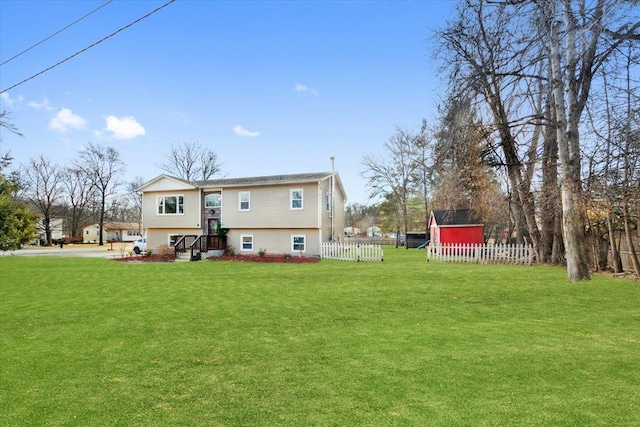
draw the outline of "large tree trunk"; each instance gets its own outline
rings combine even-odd
[[[544,263],[552,262],[557,263],[557,240],[561,238],[561,228],[555,227],[558,223],[557,218],[561,217],[559,199],[558,176],[558,169],[557,165],[558,155],[557,139],[555,129],[551,126],[546,126],[543,145],[543,152],[541,169],[542,175],[542,184],[541,199],[539,203],[541,220],[541,232],[542,240],[541,244],[544,248],[541,252],[541,257],[540,261]],[[547,99],[546,114],[548,120],[552,120],[551,115],[552,110],[551,101],[552,96],[549,92]]]
[[[613,226],[613,222],[611,216],[611,212],[609,212],[606,219],[608,234],[609,243],[611,250],[611,255],[613,267],[615,273],[621,273],[623,269],[622,262],[620,254],[618,245],[615,238],[615,230]]]
[[[630,223],[628,206],[626,200],[623,200],[623,218],[625,233],[625,238],[630,254],[629,258],[631,262],[632,267],[636,275],[640,277],[640,263],[637,256],[633,240],[633,232]]]
[[[45,217],[43,220],[44,229],[45,233],[45,245],[47,246],[51,246],[52,244],[52,232],[51,228],[50,219],[49,217]]]
[[[98,245],[103,247],[104,243],[103,236],[104,222],[106,203],[106,199],[103,192],[101,199],[100,219],[99,222],[99,241]]]
[[[562,66],[559,30],[556,18],[556,2],[552,0],[547,3],[550,8],[548,18],[550,22],[548,34],[549,42],[550,67],[552,77],[551,84],[553,95],[557,135],[563,222],[563,235],[568,278],[572,282],[591,279],[586,258],[586,252],[581,194],[579,135],[578,126],[581,111],[577,96],[577,83],[575,73],[575,69],[578,59],[575,50],[575,25],[569,18],[570,12],[566,10],[571,5],[565,3],[565,17],[567,21],[565,39],[567,63],[567,70],[563,70]],[[568,95],[568,110],[565,101],[565,88]],[[564,82],[565,74],[569,82],[566,89]]]
[[[512,187],[516,190],[517,198],[530,234],[531,241],[538,260],[541,259],[540,249],[541,235],[537,223],[535,213],[535,205],[534,198],[530,190],[526,185],[522,175],[523,173],[521,163],[517,155],[515,144],[509,128],[503,123],[507,123],[506,118],[500,126],[500,136],[501,144],[507,165],[508,174]]]

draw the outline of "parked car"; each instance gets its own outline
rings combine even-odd
[[[146,238],[140,238],[133,242],[132,248],[135,254],[139,254],[143,252],[146,252],[147,248],[147,243]]]

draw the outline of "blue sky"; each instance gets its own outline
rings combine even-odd
[[[9,111],[24,139],[2,130],[2,152],[10,150],[17,165],[42,155],[58,163],[67,165],[88,142],[116,147],[127,167],[125,182],[141,175],[147,181],[163,172],[155,165],[162,163],[171,143],[191,140],[216,151],[223,166],[225,177],[234,177],[329,171],[333,155],[350,203],[369,203],[360,165],[364,154],[381,154],[383,144],[399,127],[416,131],[423,118],[433,119],[442,89],[430,45],[431,32],[446,21],[455,4],[449,1],[178,1],[59,66],[0,95],[0,109]],[[66,58],[166,3],[166,0],[129,1],[115,0],[85,19],[19,57],[0,66],[0,91],[5,89]],[[105,3],[101,1],[33,1],[1,0],[0,5],[0,63],[35,44]]]

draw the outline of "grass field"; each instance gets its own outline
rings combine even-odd
[[[324,261],[314,264],[276,264],[221,262],[127,264],[102,259],[0,257],[0,426],[350,426],[640,426],[640,284],[596,275],[591,282],[569,284],[562,268],[426,263],[423,252],[386,247],[384,263],[371,264]]]

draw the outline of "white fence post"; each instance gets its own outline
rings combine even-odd
[[[333,259],[358,262],[379,262],[383,261],[383,249],[381,245],[366,244],[360,243],[350,243],[324,242],[320,246],[320,256],[324,259]]]
[[[521,264],[531,265],[533,261],[533,251],[531,246],[525,245],[509,245],[505,244],[491,245],[469,244],[436,244],[427,246],[426,251],[426,255],[427,261],[455,262],[472,263]]]

